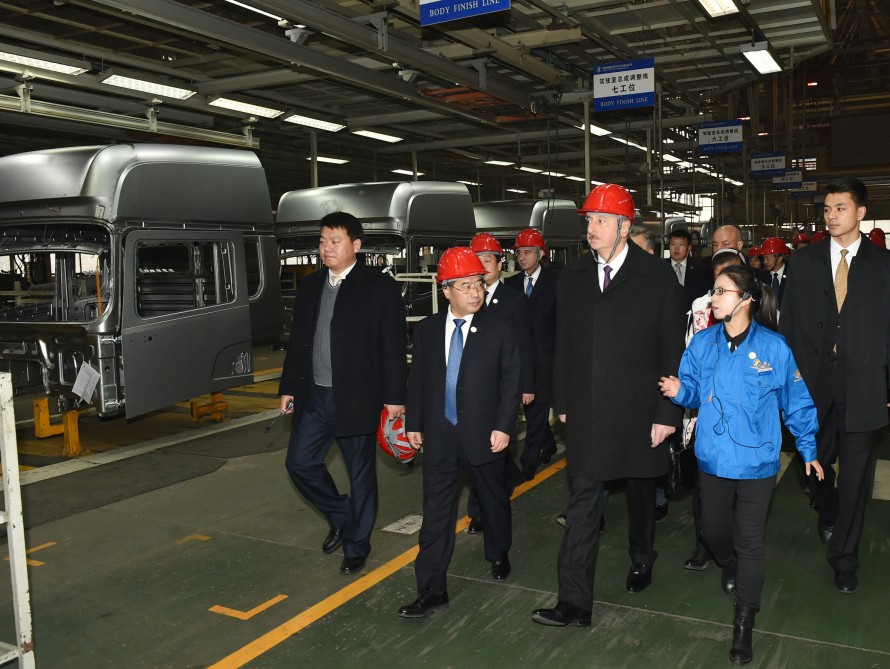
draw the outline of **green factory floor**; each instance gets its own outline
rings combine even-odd
[[[327,523],[296,494],[282,465],[288,425],[278,425],[267,435],[259,422],[134,458],[128,476],[150,475],[202,458],[222,460],[186,479],[99,506],[40,522],[27,531],[37,666],[50,669],[248,667],[252,668],[527,667],[656,669],[729,666],[731,601],[721,593],[718,569],[695,573],[681,568],[694,543],[689,498],[672,501],[667,518],[658,524],[653,585],[641,594],[626,593],[623,585],[628,567],[625,499],[620,490],[610,498],[597,571],[597,599],[591,628],[547,628],[531,622],[531,609],[555,603],[557,551],[562,531],[555,521],[567,498],[563,460],[556,461],[514,499],[513,573],[505,583],[492,582],[479,537],[460,532],[449,572],[450,608],[421,620],[399,619],[396,609],[414,598],[413,552],[418,537],[382,531],[385,526],[421,510],[421,468],[378,459],[380,505],[371,558],[362,576],[345,578],[337,573],[342,554],[326,555],[320,550]],[[753,667],[849,668],[890,667],[890,636],[886,631],[887,598],[890,593],[890,502],[876,498],[870,505],[861,550],[861,588],[854,596],[837,593],[816,532],[816,518],[791,466],[778,484],[769,521],[767,581],[756,626]],[[55,487],[36,482],[28,496],[54,495],[60,505],[88,481],[82,471],[56,479]],[[14,639],[9,582],[0,583],[0,640]],[[341,460],[335,448],[329,460],[336,479],[345,479]]]

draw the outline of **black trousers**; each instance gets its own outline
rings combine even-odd
[[[448,427],[447,434],[439,436],[449,444],[446,454],[439,462],[433,463],[428,459],[423,460],[423,521],[419,535],[419,553],[414,565],[418,591],[429,588],[438,595],[447,591],[446,574],[454,549],[457,514],[458,491],[462,472],[466,474],[477,497],[485,523],[485,530],[483,536],[485,559],[492,563],[499,560],[510,550],[512,542],[512,520],[507,477],[507,456],[481,465],[474,465],[468,462],[457,427]],[[435,437],[426,433],[426,441]]]
[[[536,400],[524,406],[526,422],[526,430],[525,445],[519,460],[523,466],[533,466],[537,467],[542,464],[541,453],[555,453],[557,449],[556,442],[549,423],[550,402]]]
[[[775,476],[763,479],[748,479],[742,480],[722,478],[700,471],[699,478],[702,506],[702,533],[707,546],[721,565],[737,564],[736,587],[736,600],[738,604],[758,609],[765,576],[766,557],[765,548],[765,530],[768,511],[776,481]]]
[[[604,492],[607,482],[570,476],[570,498],[566,514],[566,527],[558,558],[559,594],[557,599],[588,611],[592,610],[594,598],[594,585],[600,533],[600,525],[605,503]],[[657,555],[654,549],[655,521],[655,478],[626,478],[626,488],[629,523],[629,553],[632,562],[651,564]]]
[[[857,571],[859,566],[859,545],[864,525],[866,505],[872,493],[876,461],[874,452],[879,432],[846,432],[846,405],[836,400],[826,411],[820,413],[820,428],[817,434],[817,454],[824,471],[824,480],[815,484],[815,501],[821,524],[834,527],[827,551],[827,559],[835,570]],[[834,466],[839,458],[841,462],[840,471],[836,473]]]

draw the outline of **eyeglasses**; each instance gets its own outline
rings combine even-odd
[[[450,287],[464,294],[469,294],[475,291],[484,292],[484,283],[480,281],[474,282],[464,282],[460,284],[454,284]]]
[[[742,291],[718,287],[708,291],[709,296],[720,296],[727,292],[742,294]]]

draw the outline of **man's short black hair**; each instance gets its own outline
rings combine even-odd
[[[692,237],[690,233],[685,229],[681,228],[677,228],[672,230],[669,236],[669,240],[676,238],[683,239],[691,246]]]
[[[352,242],[364,239],[363,231],[363,227],[360,221],[354,215],[344,212],[335,212],[325,215],[320,222],[322,228],[326,227],[330,229],[344,229]]]
[[[867,206],[868,202],[868,193],[867,188],[863,182],[856,178],[852,177],[838,180],[826,186],[826,194],[850,193],[853,200],[857,207],[862,206]]]

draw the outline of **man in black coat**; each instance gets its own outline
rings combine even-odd
[[[827,544],[827,558],[834,571],[834,586],[842,593],[853,593],[858,587],[859,545],[864,523],[865,510],[872,486],[875,463],[874,447],[881,430],[888,424],[888,348],[890,344],[890,252],[876,246],[860,233],[859,226],[866,213],[868,191],[859,179],[847,179],[827,186],[823,214],[830,237],[795,252],[792,272],[787,276],[779,328],[787,339],[820,415],[816,451],[826,477],[815,487],[814,496],[819,517],[817,529],[822,541]],[[842,464],[837,475],[832,467],[839,458]]]
[[[376,516],[377,496],[375,433],[384,407],[391,419],[403,414],[406,392],[406,328],[405,311],[398,285],[391,277],[356,261],[364,233],[360,221],[348,213],[336,212],[322,218],[319,253],[325,268],[304,278],[294,305],[293,327],[279,386],[282,413],[294,412],[293,427],[286,459],[286,467],[299,492],[328,520],[330,530],[321,548],[331,554],[342,544],[345,552],[339,573],[349,576],[361,570],[370,551],[370,536]],[[343,456],[350,479],[350,495],[341,494],[323,462],[335,438]]]
[[[531,319],[535,366],[534,399],[524,404],[526,423],[525,445],[520,459],[525,480],[531,480],[540,465],[549,461],[558,448],[549,423],[552,396],[553,366],[556,326],[556,275],[541,266],[541,257],[547,253],[545,239],[538,230],[530,228],[520,232],[516,237],[515,250],[521,271],[505,280],[505,285],[521,292],[527,298]]]
[[[678,228],[671,231],[669,238],[669,249],[670,257],[667,259],[677,279],[684,290],[685,298],[683,305],[684,315],[691,307],[692,302],[696,299],[703,296],[713,286],[713,272],[707,263],[694,260],[691,255],[691,235],[686,229]]]
[[[554,409],[566,426],[566,453],[570,490],[566,529],[558,557],[559,589],[557,606],[534,611],[532,620],[547,625],[590,625],[604,485],[610,480],[625,479],[628,505],[631,567],[626,580],[626,590],[639,593],[649,585],[657,553],[654,549],[656,478],[669,472],[669,455],[663,442],[681,423],[682,409],[664,401],[658,392],[657,381],[663,370],[677,370],[684,348],[683,292],[668,264],[628,242],[628,231],[634,215],[633,199],[623,187],[606,183],[593,190],[579,211],[587,216],[587,238],[593,253],[586,254],[563,270],[559,279],[556,356],[554,378]]]
[[[471,248],[457,247],[446,250],[438,265],[437,282],[441,284],[450,308],[421,321],[415,329],[406,418],[407,438],[414,448],[424,447],[423,472],[423,521],[419,538],[420,549],[415,564],[418,599],[399,608],[399,616],[418,619],[448,605],[446,573],[453,551],[455,538],[456,502],[461,471],[465,472],[478,498],[486,524],[484,535],[485,557],[491,564],[492,577],[499,582],[507,578],[511,569],[508,554],[512,539],[510,495],[507,479],[507,447],[515,430],[520,398],[520,354],[510,323],[484,309],[484,268]]]

